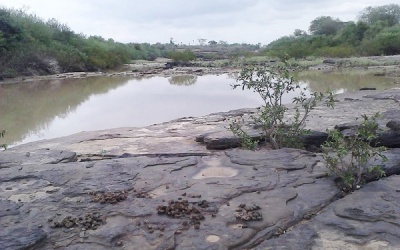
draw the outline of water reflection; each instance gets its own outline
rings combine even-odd
[[[55,80],[34,82],[21,84],[5,85],[0,85],[0,127],[7,130],[6,137],[1,139],[7,144],[12,144],[15,142],[21,141],[25,138],[38,133],[44,133],[50,126],[55,117],[66,118],[70,113],[75,111],[79,105],[86,101],[93,95],[107,93],[109,90],[114,89],[127,83],[129,79],[123,78],[101,78],[93,77],[85,79],[84,85],[81,79]]]
[[[175,76],[172,76],[168,79],[169,83],[173,85],[188,86],[195,84],[197,80],[197,76],[195,75],[179,75]]]
[[[295,77],[299,80],[306,83],[312,91],[320,92],[324,92],[328,90],[333,90],[337,93],[345,92],[350,91],[356,91],[362,88],[368,87],[373,88],[371,87],[381,90],[393,87],[397,84],[393,78],[377,76],[372,75],[362,71],[350,71],[334,72],[312,71],[304,71],[306,72],[301,72]]]
[[[225,75],[218,76],[209,75],[196,78],[177,78],[178,85],[172,85],[168,79],[162,77],[142,78],[138,79],[130,78],[106,78],[108,77],[27,83],[0,86],[0,127],[8,131],[6,137],[1,139],[1,143],[13,145],[44,139],[59,137],[79,132],[120,127],[128,127],[145,126],[187,116],[200,116],[214,112],[225,111],[245,107],[255,107],[261,104],[258,96],[251,92],[233,91],[229,85],[234,81]]]
[[[187,116],[199,116],[211,113],[247,107],[256,107],[262,104],[260,97],[251,91],[232,90],[231,84],[235,82],[232,75],[217,75],[195,76],[189,75],[172,77],[168,79],[163,77],[127,78],[113,78],[105,77],[36,82],[30,83],[6,85],[0,85],[0,129],[7,129],[6,138],[1,138],[0,143],[13,144],[19,144],[37,140],[59,137],[79,132],[120,127],[130,127],[145,126]],[[336,92],[354,90],[364,87],[388,88],[393,86],[393,79],[360,74],[346,74],[334,73],[326,74],[316,71],[299,73],[298,77],[305,85],[309,85],[312,91],[319,91],[324,92],[329,89]],[[296,92],[284,96],[283,103],[290,103]]]

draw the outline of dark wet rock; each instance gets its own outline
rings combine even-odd
[[[358,89],[361,91],[373,90],[376,90],[376,88],[374,87],[365,87]]]
[[[394,131],[400,131],[400,120],[391,120],[385,125],[389,128]]]
[[[377,138],[375,140],[371,141],[371,145],[378,146],[382,146],[390,148],[399,148],[400,146],[400,131],[386,131],[388,132],[383,132],[379,133]]]
[[[334,125],[336,126],[334,128],[340,131],[351,129],[356,129],[360,124],[360,122],[352,122],[350,123],[346,123]]]
[[[301,139],[302,144],[303,142],[304,147],[308,149],[311,148],[318,148],[327,140],[328,136],[327,132],[312,131],[310,133],[302,136]]]
[[[323,62],[325,64],[336,64],[336,60],[328,58],[329,59],[324,59]]]

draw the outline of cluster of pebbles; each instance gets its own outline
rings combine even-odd
[[[237,219],[240,219],[246,221],[259,221],[263,219],[262,214],[258,211],[255,210],[260,210],[260,208],[259,206],[254,204],[252,205],[240,204],[237,209],[236,209],[234,214]]]
[[[190,222],[184,221],[185,226],[193,225],[195,229],[199,229],[201,223],[200,221],[205,219],[205,218],[201,211],[196,205],[190,204],[188,200],[184,199],[185,200],[180,200],[176,201],[172,200],[168,201],[168,205],[161,205],[157,207],[157,213],[160,215],[166,215],[170,217],[179,219],[180,218],[188,218]],[[204,200],[200,202],[203,206],[208,206],[208,202]]]
[[[115,204],[122,201],[126,200],[128,196],[128,191],[126,190],[122,190],[124,191],[110,192],[90,192],[89,194],[93,196],[92,201],[93,202],[97,202],[103,204],[107,203],[108,204]],[[141,191],[133,190],[135,198],[151,198],[149,194],[145,191]]]
[[[89,193],[93,196],[92,201],[93,202],[97,202],[102,204],[106,203],[111,204],[115,204],[119,202],[123,201],[127,199],[128,192],[126,191],[121,191],[117,192],[105,192],[107,193],[99,192],[96,193],[94,192]]]
[[[147,192],[143,191],[141,191],[133,190],[134,194],[135,192],[135,197],[138,198],[151,198],[151,197]]]
[[[105,221],[101,218],[101,214],[97,212],[93,212],[95,213],[88,213],[83,216],[79,217],[76,217],[68,216],[63,219],[59,222],[53,222],[53,219],[49,219],[48,221],[52,223],[50,227],[53,228],[62,228],[60,227],[69,228],[78,227],[78,226],[82,228],[82,230],[96,230],[100,225],[104,224]]]

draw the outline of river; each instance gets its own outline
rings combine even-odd
[[[250,91],[232,90],[231,84],[235,82],[233,76],[224,74],[220,75],[159,77],[140,78],[122,77],[94,77],[79,79],[71,79],[43,81],[5,85],[0,85],[0,129],[7,129],[6,137],[0,139],[0,144],[5,143],[12,146],[34,141],[64,136],[83,131],[97,130],[120,127],[133,127],[144,126],[164,122],[181,117],[200,116],[215,112],[219,112],[248,107],[257,107],[263,103],[256,93]],[[329,89],[338,92],[356,90],[362,87],[375,87],[382,89],[394,86],[393,79],[362,74],[338,73],[325,73],[314,71],[301,73],[297,76],[303,85],[308,85],[312,91],[325,91]],[[284,102],[288,104],[293,96],[286,96]]]

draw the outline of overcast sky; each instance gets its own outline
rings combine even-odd
[[[397,2],[393,0],[273,0],[67,0],[1,0],[0,5],[4,7],[22,8],[45,19],[55,18],[62,23],[67,24],[74,32],[90,35],[99,35],[105,38],[112,38],[117,41],[124,42],[131,42],[168,43],[171,37],[177,43],[198,44],[198,38],[218,41],[222,40],[231,43],[257,43],[266,44],[282,36],[292,34],[295,29],[307,30],[311,21],[320,16],[331,16],[346,21],[355,21],[360,10],[370,6],[378,6]]]

